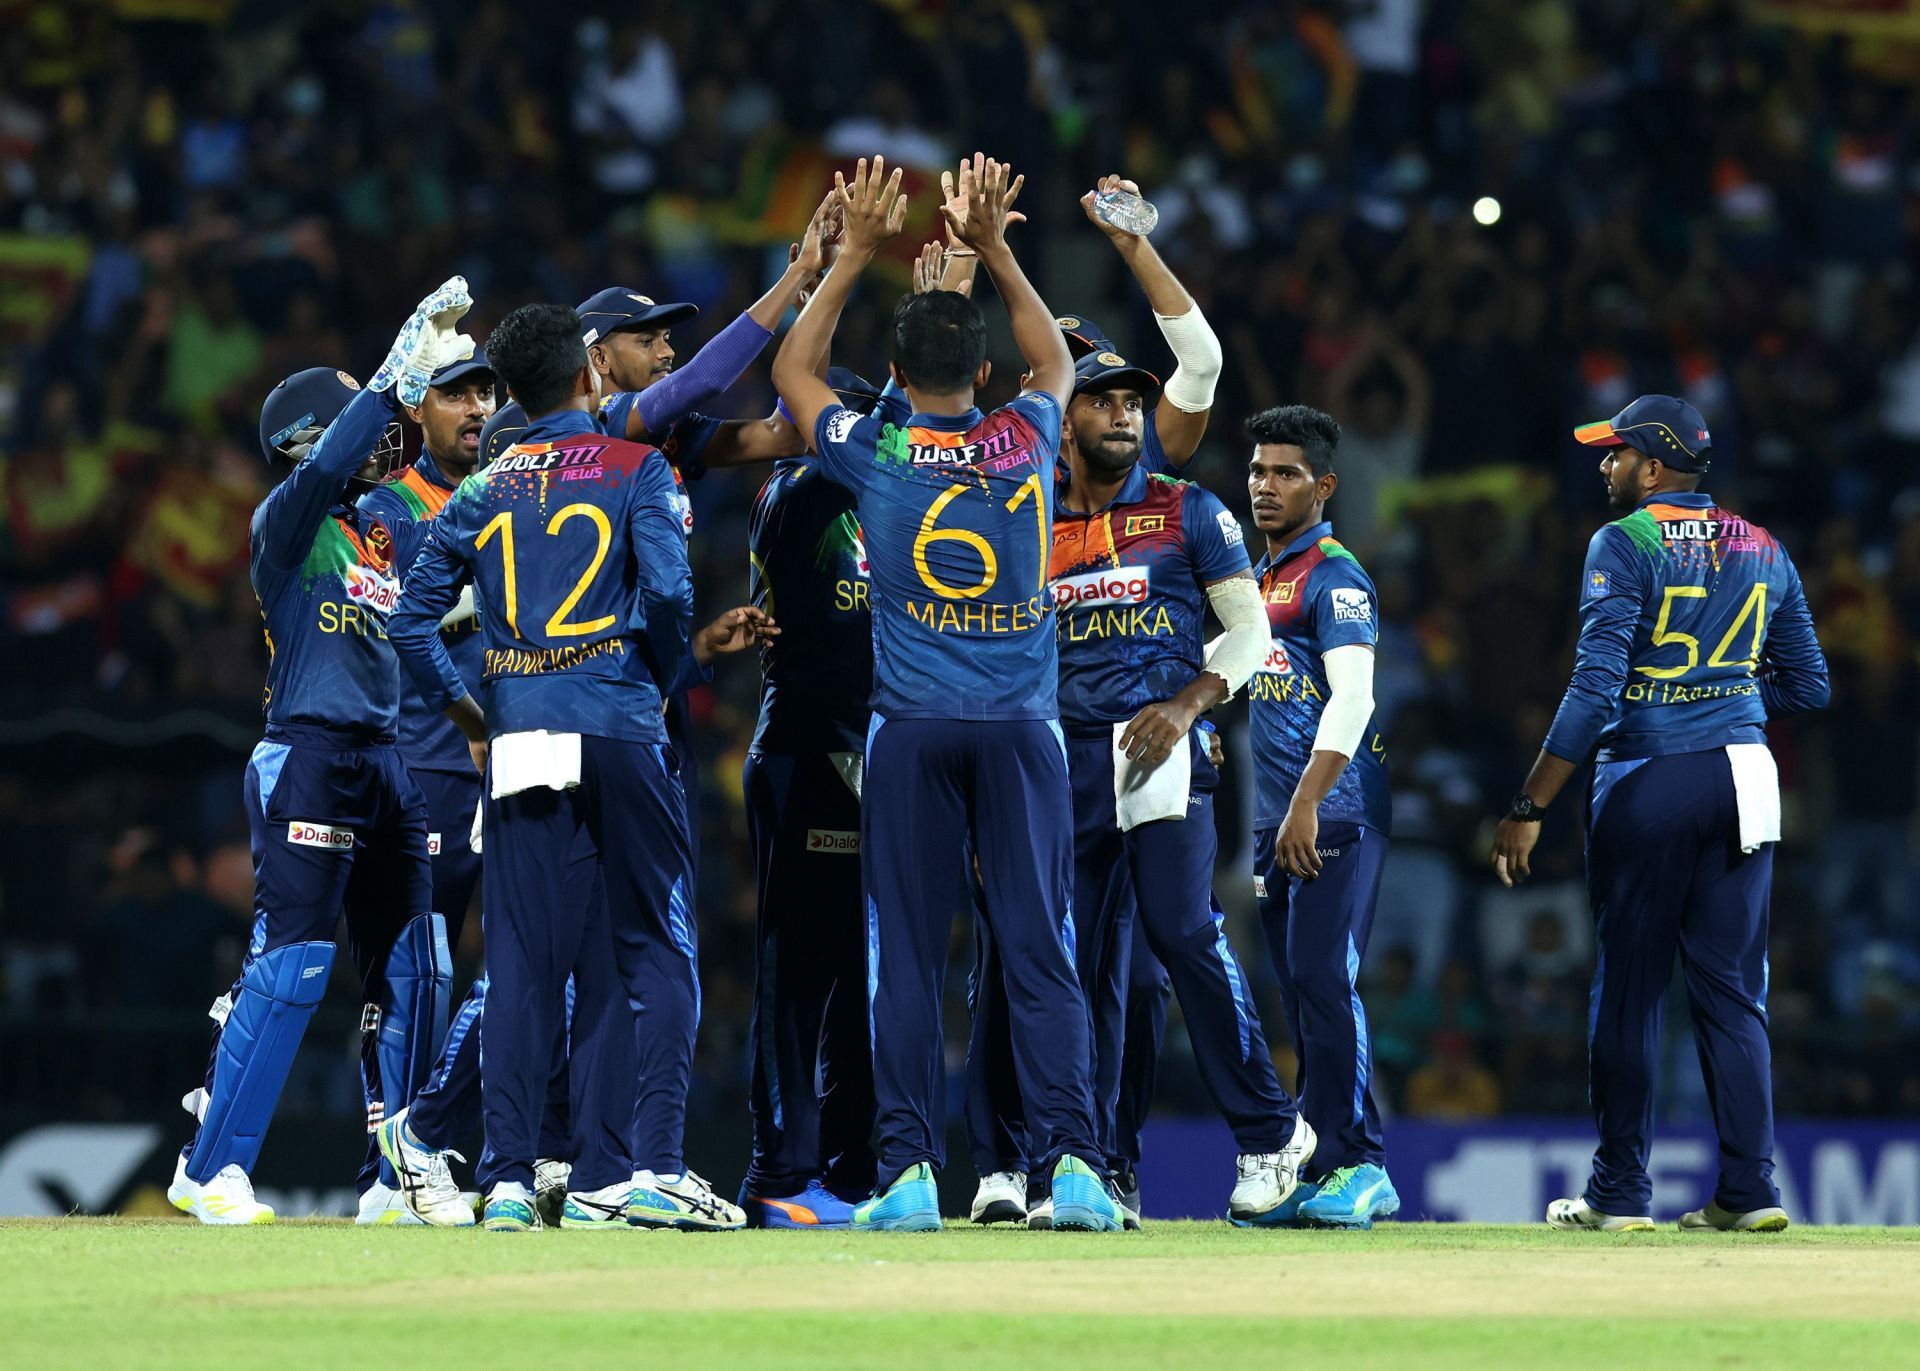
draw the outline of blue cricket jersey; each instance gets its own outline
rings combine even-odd
[[[1346,645],[1376,646],[1378,637],[1377,598],[1372,581],[1349,552],[1332,535],[1332,524],[1323,521],[1301,532],[1278,554],[1265,557],[1254,570],[1267,610],[1273,641],[1266,661],[1248,685],[1250,729],[1255,765],[1255,830],[1279,828],[1310,759],[1320,720],[1330,693],[1322,661],[1327,650]],[[1351,822],[1389,833],[1391,809],[1384,741],[1369,722],[1360,753],[1353,757],[1318,810],[1321,822]]]
[[[1046,393],[1030,392],[987,415],[974,408],[958,416],[912,415],[905,425],[831,404],[819,416],[813,437],[823,475],[853,493],[870,564],[874,638],[873,711],[886,718],[1051,720],[1057,718],[1057,651],[1047,579],[1052,533],[1053,474],[1061,427],[1059,405]]]
[[[1137,469],[1151,475],[1167,472],[1173,466],[1165,451],[1157,431],[1157,407],[1147,409],[1144,418],[1141,446]],[[876,411],[886,420],[900,427],[907,427],[911,415],[911,404],[905,392],[890,379],[881,392]],[[1056,453],[1055,481],[1064,482],[1070,478],[1064,455]]]
[[[1215,496],[1196,484],[1150,473],[1137,464],[1110,505],[1086,515],[1056,504],[1050,571],[1059,635],[1059,705],[1064,726],[1087,733],[1107,731],[1112,723],[1130,720],[1148,703],[1170,699],[1203,670],[1206,585],[1250,571],[1242,527]]]
[[[482,699],[490,735],[540,729],[651,743],[663,742],[662,693],[689,675],[692,589],[679,504],[670,466],[654,447],[605,436],[587,412],[566,409],[529,424],[517,444],[462,484],[436,519],[412,565],[392,627],[395,646],[431,708],[444,709],[466,690],[439,637],[438,622],[470,579],[475,586],[484,643]]]
[[[401,591],[386,530],[345,502],[349,480],[373,451],[396,412],[390,392],[359,392],[329,426],[308,456],[260,504],[251,519],[249,574],[263,614],[269,659],[264,705],[268,725],[317,725],[360,739],[392,741],[399,701],[399,671],[388,635],[388,620]]]
[[[1582,578],[1581,626],[1574,674],[1546,739],[1545,751],[1564,760],[1583,761],[1597,743],[1602,762],[1708,750],[1733,743],[1764,742],[1764,721],[1824,706],[1828,695],[1828,673],[1797,571],[1786,551],[1766,530],[1717,505],[1707,493],[1667,493],[1652,497],[1631,514],[1599,529],[1590,542]]]
[[[798,458],[779,461],[754,502],[749,531],[751,602],[777,619],[783,633],[761,648],[762,689],[759,718],[751,750],[761,753],[863,751],[870,718],[868,704],[874,683],[870,569],[852,494],[825,478],[818,465]]]
[[[358,509],[384,527],[391,541],[394,562],[404,588],[410,565],[424,543],[429,523],[441,512],[455,491],[430,454],[423,454],[412,467],[360,498]],[[472,763],[464,736],[440,710],[431,708],[410,679],[403,679],[397,725],[398,747],[409,768],[472,776]],[[477,614],[440,630],[442,641],[468,692],[479,698],[483,647]]]

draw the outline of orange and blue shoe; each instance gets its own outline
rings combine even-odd
[[[936,1185],[931,1165],[920,1163],[907,1169],[884,1190],[853,1208],[850,1226],[857,1230],[922,1232],[942,1229]]]
[[[747,1215],[748,1226],[775,1229],[844,1229],[854,1225],[854,1206],[835,1195],[815,1178],[799,1193],[782,1196],[743,1194],[740,1202]]]

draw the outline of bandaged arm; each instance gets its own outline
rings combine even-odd
[[[1204,668],[1226,682],[1229,699],[1241,690],[1266,659],[1271,647],[1269,623],[1257,584],[1248,576],[1237,576],[1210,584],[1206,589],[1210,605],[1226,632],[1207,645]]]
[[[1349,760],[1356,755],[1374,711],[1373,687],[1375,656],[1372,647],[1356,644],[1332,647],[1323,656],[1322,663],[1329,687],[1329,698],[1322,711],[1313,746],[1314,751],[1336,753]]]
[[[1156,312],[1154,318],[1177,362],[1176,369],[1163,388],[1163,399],[1186,414],[1199,414],[1212,409],[1217,384],[1223,369],[1223,354],[1220,342],[1196,303],[1184,313],[1170,316]]]

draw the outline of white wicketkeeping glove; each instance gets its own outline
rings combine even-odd
[[[458,322],[473,306],[466,279],[455,275],[422,301],[398,334],[389,353],[369,383],[369,389],[380,392],[397,385],[400,402],[409,407],[420,405],[433,375],[444,367],[472,356],[476,347],[471,338],[456,331]]]

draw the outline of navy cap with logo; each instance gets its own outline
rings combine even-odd
[[[698,316],[699,308],[691,303],[657,303],[649,297],[622,287],[610,287],[595,294],[576,308],[583,325],[583,342],[589,345],[614,332],[644,328],[660,329]]]
[[[296,373],[279,383],[270,393],[262,407],[259,434],[263,454],[269,461],[285,456],[288,441],[303,429],[329,426],[362,387],[350,374],[330,367],[314,367]]]
[[[1092,320],[1083,315],[1070,313],[1056,317],[1054,323],[1062,330],[1073,358],[1077,361],[1089,353],[1113,350],[1105,332]]]
[[[1074,395],[1120,389],[1131,389],[1147,395],[1157,392],[1161,384],[1159,378],[1148,370],[1130,364],[1116,352],[1105,350],[1084,355],[1075,364]]]
[[[1711,461],[1711,438],[1705,422],[1698,410],[1682,399],[1664,395],[1647,395],[1639,397],[1612,418],[1584,425],[1573,431],[1577,442],[1592,446],[1630,446],[1647,457],[1659,459],[1666,465],[1683,472],[1705,472]]]
[[[485,372],[490,378],[495,374],[482,349],[476,347],[469,357],[451,363],[435,372],[428,383],[432,386],[437,387],[450,385],[477,372]]]

